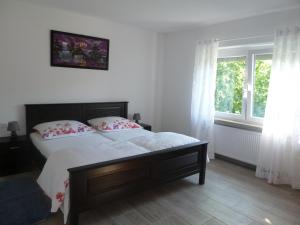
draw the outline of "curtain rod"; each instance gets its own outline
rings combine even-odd
[[[220,51],[221,50],[226,49],[238,48],[247,47],[257,47],[255,48],[260,47],[269,48],[273,47],[274,43],[272,42],[263,42],[265,43],[255,44],[243,44],[239,45],[239,44],[236,45],[222,46],[223,45],[219,46]]]
[[[239,38],[223,39],[216,39],[217,41],[222,42],[232,41],[245,40],[259,38],[271,38],[274,36],[271,34],[267,35],[259,35],[255,36],[243,37]]]

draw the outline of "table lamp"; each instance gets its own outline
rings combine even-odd
[[[19,125],[17,121],[12,121],[8,123],[7,131],[10,131],[11,133],[11,138],[17,138],[17,131],[21,130],[20,129]]]
[[[140,113],[134,113],[133,117],[133,121],[134,119],[136,123],[139,123],[139,120],[141,120],[141,116]]]

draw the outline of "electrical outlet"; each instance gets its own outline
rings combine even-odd
[[[9,135],[9,134],[7,130],[7,124],[0,123],[0,137],[10,136]]]

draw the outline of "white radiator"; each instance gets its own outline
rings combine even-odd
[[[244,130],[225,126],[219,125],[215,125],[215,152],[222,155],[248,163],[255,165],[257,161],[261,134],[257,132]]]

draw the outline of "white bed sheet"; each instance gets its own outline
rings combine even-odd
[[[198,140],[187,136],[168,132],[155,133],[140,129],[130,130],[103,133],[93,133],[87,135],[49,140],[43,140],[39,134],[35,133],[31,134],[31,138],[35,146],[47,157],[47,161],[38,179],[38,183],[45,193],[51,198],[52,202],[51,212],[56,212],[60,206],[64,213],[64,221],[66,224],[69,210],[69,174],[67,170],[69,168],[101,162],[150,152],[181,145],[190,144],[198,141]]]
[[[92,133],[84,135],[72,137],[56,138],[58,139],[47,140],[43,139],[38,133],[31,133],[30,136],[33,143],[38,150],[47,158],[53,153],[62,149],[69,149],[76,148],[79,146],[84,148],[85,147],[91,147],[106,143],[110,143],[114,142],[110,139],[103,136],[98,133]]]
[[[113,141],[128,141],[128,140],[136,137],[145,136],[153,134],[153,132],[147,130],[140,128],[142,129],[131,129],[121,130],[109,132],[101,132],[99,131],[100,134],[107,138],[108,138]]]

